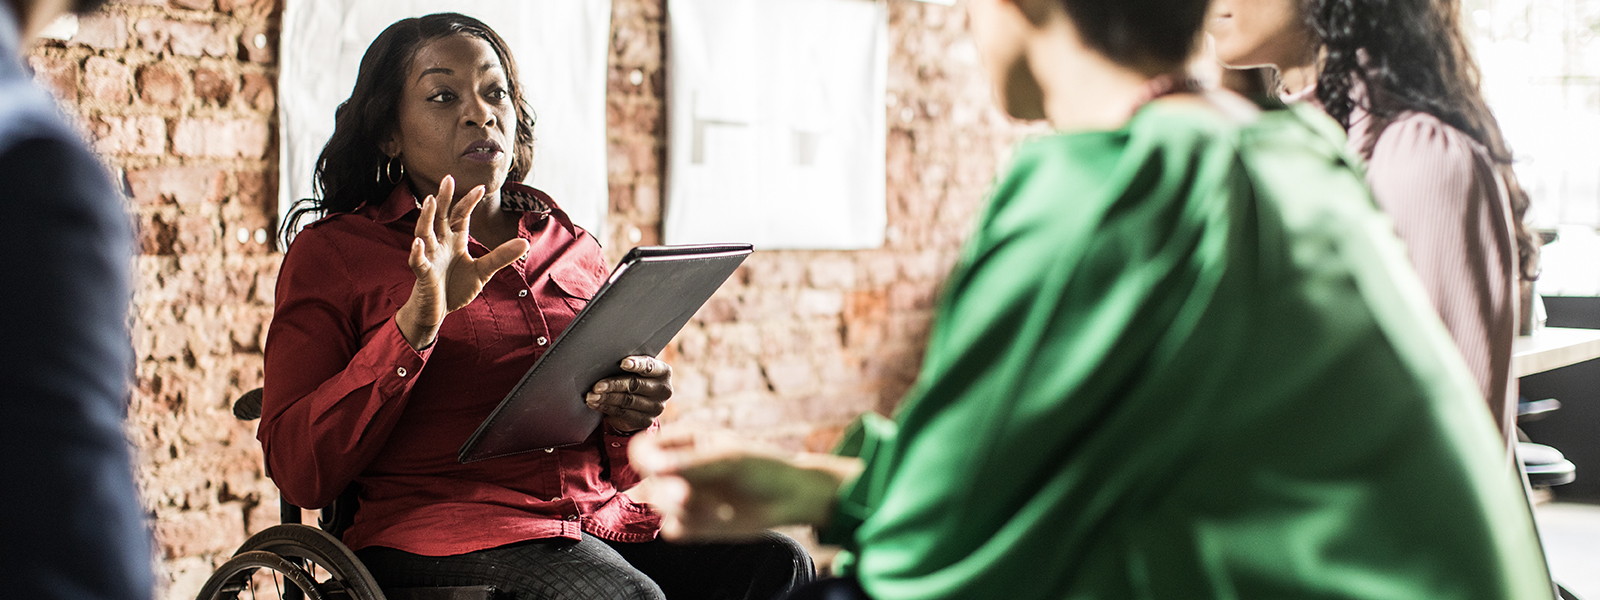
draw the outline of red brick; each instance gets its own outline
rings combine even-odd
[[[176,237],[173,247],[174,251],[181,254],[204,254],[215,249],[220,236],[220,230],[215,220],[205,215],[193,215],[185,214],[178,216],[176,223]]]
[[[215,167],[196,166],[192,167],[161,167],[128,171],[127,178],[134,201],[144,205],[176,204],[181,205],[195,205],[220,202],[223,196],[226,179],[224,171]]]
[[[765,381],[760,369],[757,365],[751,363],[743,365],[722,367],[715,369],[710,373],[709,394],[713,396],[729,395],[734,393],[758,390],[765,388]]]
[[[835,316],[841,314],[844,304],[844,297],[840,291],[805,289],[800,291],[794,307],[795,312],[804,316]]]
[[[112,155],[160,155],[165,151],[167,130],[165,121],[161,117],[149,116],[99,116],[90,120],[89,127],[94,139],[94,148],[97,153]]]
[[[612,45],[612,56],[618,65],[645,65],[659,61],[662,54],[660,45],[661,35],[651,27],[639,27],[624,23],[613,26]]]
[[[693,317],[696,321],[711,324],[731,322],[739,320],[740,312],[737,300],[723,295],[717,295],[707,301]]]
[[[263,74],[248,73],[242,76],[242,83],[239,97],[259,111],[271,111],[275,109],[275,84],[273,79]]]
[[[77,62],[58,56],[43,56],[35,54],[28,57],[29,62],[35,74],[35,79],[59,100],[74,102],[78,100],[78,78],[79,68]]]
[[[638,218],[656,222],[660,221],[660,181],[651,181],[647,183],[636,184],[633,191],[635,211]]]
[[[808,452],[822,453],[831,451],[843,437],[845,425],[830,425],[816,428],[805,436],[803,449]]]
[[[104,12],[98,12],[80,17],[78,30],[69,43],[79,44],[103,50],[119,50],[128,47],[129,34],[126,19],[121,15]]]
[[[277,32],[270,30],[265,24],[252,24],[246,26],[237,41],[238,55],[240,59],[259,64],[268,64],[276,62],[278,38]],[[258,41],[265,43],[257,46]]]
[[[277,173],[261,172],[240,172],[236,174],[238,197],[246,206],[255,207],[275,214],[278,199],[277,194]]]
[[[231,549],[224,541],[242,534],[237,515],[224,512],[215,513],[195,511],[185,511],[181,513],[173,512],[184,515],[181,519],[158,519],[155,524],[155,537],[164,550],[164,556],[168,559],[197,555],[203,552],[215,552]]]
[[[232,13],[237,17],[246,20],[265,17],[270,14],[277,8],[278,0],[217,0],[218,10]]]
[[[265,158],[271,138],[268,122],[260,120],[230,120],[184,119],[176,123],[172,136],[174,154],[187,157],[232,158]]]
[[[135,23],[133,28],[134,34],[138,39],[140,47],[150,52],[157,53],[165,51],[171,39],[170,27],[171,21],[161,20],[144,19]]]
[[[229,35],[212,24],[196,22],[175,22],[167,23],[170,34],[170,46],[173,54],[197,57],[202,56],[223,57],[228,55],[233,47]]]
[[[609,191],[610,211],[613,213],[628,213],[633,212],[635,208],[633,200],[632,187],[627,185],[619,184],[611,184]]]
[[[185,95],[183,77],[175,67],[159,63],[144,66],[139,69],[137,76],[137,86],[141,102],[154,105],[178,107],[184,103]]]
[[[141,222],[138,231],[140,251],[142,255],[151,256],[170,255],[175,254],[174,248],[177,232],[175,225],[168,221],[166,215],[156,214]],[[163,339],[156,336],[145,336],[149,340],[156,343],[149,351],[153,355],[156,347],[160,347],[162,341],[171,342],[171,339]],[[173,356],[175,351],[169,351]]]
[[[782,395],[790,395],[804,393],[815,389],[819,381],[819,373],[807,360],[797,357],[784,357],[765,361],[762,367],[763,374],[775,393]]]
[[[202,67],[195,70],[193,81],[195,94],[200,100],[221,106],[225,106],[231,99],[234,91],[233,84],[235,79],[222,72],[217,70]]]
[[[856,269],[853,261],[843,255],[833,255],[818,258],[809,262],[807,266],[807,277],[810,285],[817,288],[852,288],[856,282]]]
[[[90,56],[84,64],[83,90],[88,96],[98,101],[116,104],[127,104],[131,102],[131,72],[127,66],[114,60],[97,56]]]

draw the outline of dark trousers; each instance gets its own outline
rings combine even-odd
[[[622,543],[606,541],[585,533],[581,540],[556,539],[536,540],[453,556],[428,557],[383,547],[364,548],[356,553],[383,588],[492,585],[502,591],[504,598],[519,600],[766,600],[779,598],[792,589],[811,581],[815,575],[812,560],[801,546],[788,537],[773,533],[754,541],[734,544],[674,544],[658,540],[644,543]]]
[[[784,597],[783,600],[871,600],[857,580],[850,578],[828,578],[811,582],[794,590]]]

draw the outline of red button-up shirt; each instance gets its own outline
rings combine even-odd
[[[524,258],[495,274],[475,301],[445,317],[434,345],[418,353],[402,338],[394,318],[416,281],[406,261],[418,212],[415,198],[402,185],[382,204],[322,219],[301,231],[286,254],[276,289],[276,307],[265,348],[265,396],[259,432],[269,471],[286,500],[303,507],[327,506],[352,480],[360,485],[360,507],[343,540],[352,548],[384,546],[429,556],[453,555],[536,538],[579,538],[581,530],[614,541],[637,542],[655,538],[660,518],[620,493],[640,480],[627,461],[628,438],[597,430],[585,444],[464,464],[457,462],[459,448],[599,288],[608,274],[598,243],[537,189],[509,183],[501,191],[505,208],[522,211],[518,235],[532,244]],[[479,257],[489,250],[472,239],[469,252]]]

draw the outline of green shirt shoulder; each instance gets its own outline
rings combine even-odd
[[[1527,512],[1470,380],[1343,151],[1337,132],[1304,111],[1269,110],[1250,123],[1232,122],[1204,108],[1156,102],[1118,130],[1042,137],[1023,143],[996,188],[941,298],[922,371],[893,421],[864,428],[856,446],[867,455],[864,475],[842,493],[832,533],[847,541],[843,567],[879,600],[922,598],[1340,597],[1521,598],[1549,590]]]

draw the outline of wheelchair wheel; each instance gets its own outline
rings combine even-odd
[[[270,552],[252,551],[238,554],[223,564],[206,583],[198,596],[198,600],[230,600],[238,598],[257,598],[258,594],[270,597],[283,598],[297,596],[313,600],[330,600],[316,584],[311,575],[298,565]]]
[[[269,528],[249,538],[239,549],[234,558],[225,563],[203,587],[197,600],[233,600],[276,596],[292,600],[301,597],[316,600],[384,600],[384,596],[370,574],[350,550],[336,539],[319,529],[303,525],[287,524]]]

